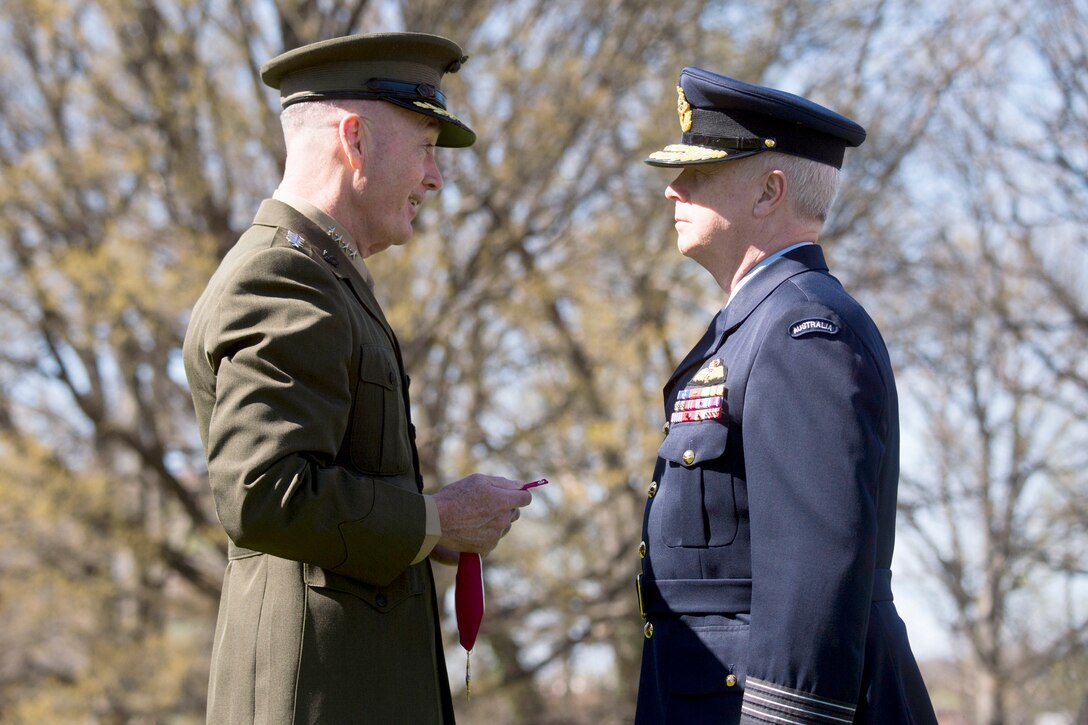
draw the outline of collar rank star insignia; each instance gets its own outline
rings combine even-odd
[[[349,258],[353,260],[358,255],[358,251],[351,245],[343,239],[343,235],[337,232],[335,228],[330,227],[325,231],[329,236]]]
[[[725,381],[727,369],[722,363],[721,359],[716,358],[699,370],[691,380],[692,383],[706,384]]]
[[[690,105],[686,98],[685,92],[681,86],[677,86],[678,98],[677,107],[680,124],[682,131],[686,133],[690,131],[692,127],[692,110]]]

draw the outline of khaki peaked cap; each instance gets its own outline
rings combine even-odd
[[[447,109],[445,96],[441,90],[441,78],[447,73],[457,72],[467,59],[459,45],[444,37],[420,33],[374,33],[348,36],[320,41],[288,51],[268,61],[261,67],[261,78],[269,86],[280,91],[282,107],[301,102],[334,99],[369,99],[382,100],[439,120],[440,129],[437,145],[448,147],[467,147],[474,143],[476,135],[468,126]]]

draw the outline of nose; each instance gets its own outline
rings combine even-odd
[[[423,183],[428,190],[437,191],[441,189],[443,185],[443,179],[435,157],[433,153],[428,156]]]
[[[674,202],[680,201],[683,197],[683,186],[681,182],[683,177],[683,171],[667,186],[665,193],[666,200],[667,199]]]

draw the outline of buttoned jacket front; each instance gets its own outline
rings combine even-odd
[[[396,339],[369,287],[326,231],[280,201],[265,200],[251,226],[223,260],[194,309],[184,345],[184,361],[205,449],[217,514],[229,538],[229,555],[213,649],[208,721],[217,723],[374,722],[453,723],[453,714],[439,630],[434,583],[428,561],[412,565],[425,537],[426,517],[408,401],[408,383]]]
[[[639,592],[646,633],[636,721],[640,723],[933,723],[933,712],[891,596],[890,582],[899,462],[899,427],[895,383],[885,344],[872,320],[829,273],[818,245],[807,245],[789,252],[760,271],[740,289],[674,373],[664,390],[667,433],[659,450],[645,511]]]

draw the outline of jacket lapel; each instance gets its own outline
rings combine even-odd
[[[789,279],[799,274],[810,271],[828,271],[822,250],[818,245],[813,244],[797,248],[777,259],[753,278],[736,295],[723,310],[725,317],[723,333],[727,334],[738,327],[772,292]]]
[[[790,278],[807,271],[828,271],[822,250],[817,244],[797,248],[772,263],[753,278],[718,312],[707,330],[673,373],[664,389],[665,397],[668,402],[668,394],[691,369],[701,364],[721,346],[728,335],[742,324],[751,314],[773,291]]]
[[[259,208],[253,224],[286,228],[298,232],[326,261],[335,260],[328,265],[336,277],[347,286],[369,316],[378,322],[394,347],[398,348],[397,340],[371,289],[345,254],[323,229],[289,205],[273,199],[266,199]]]

